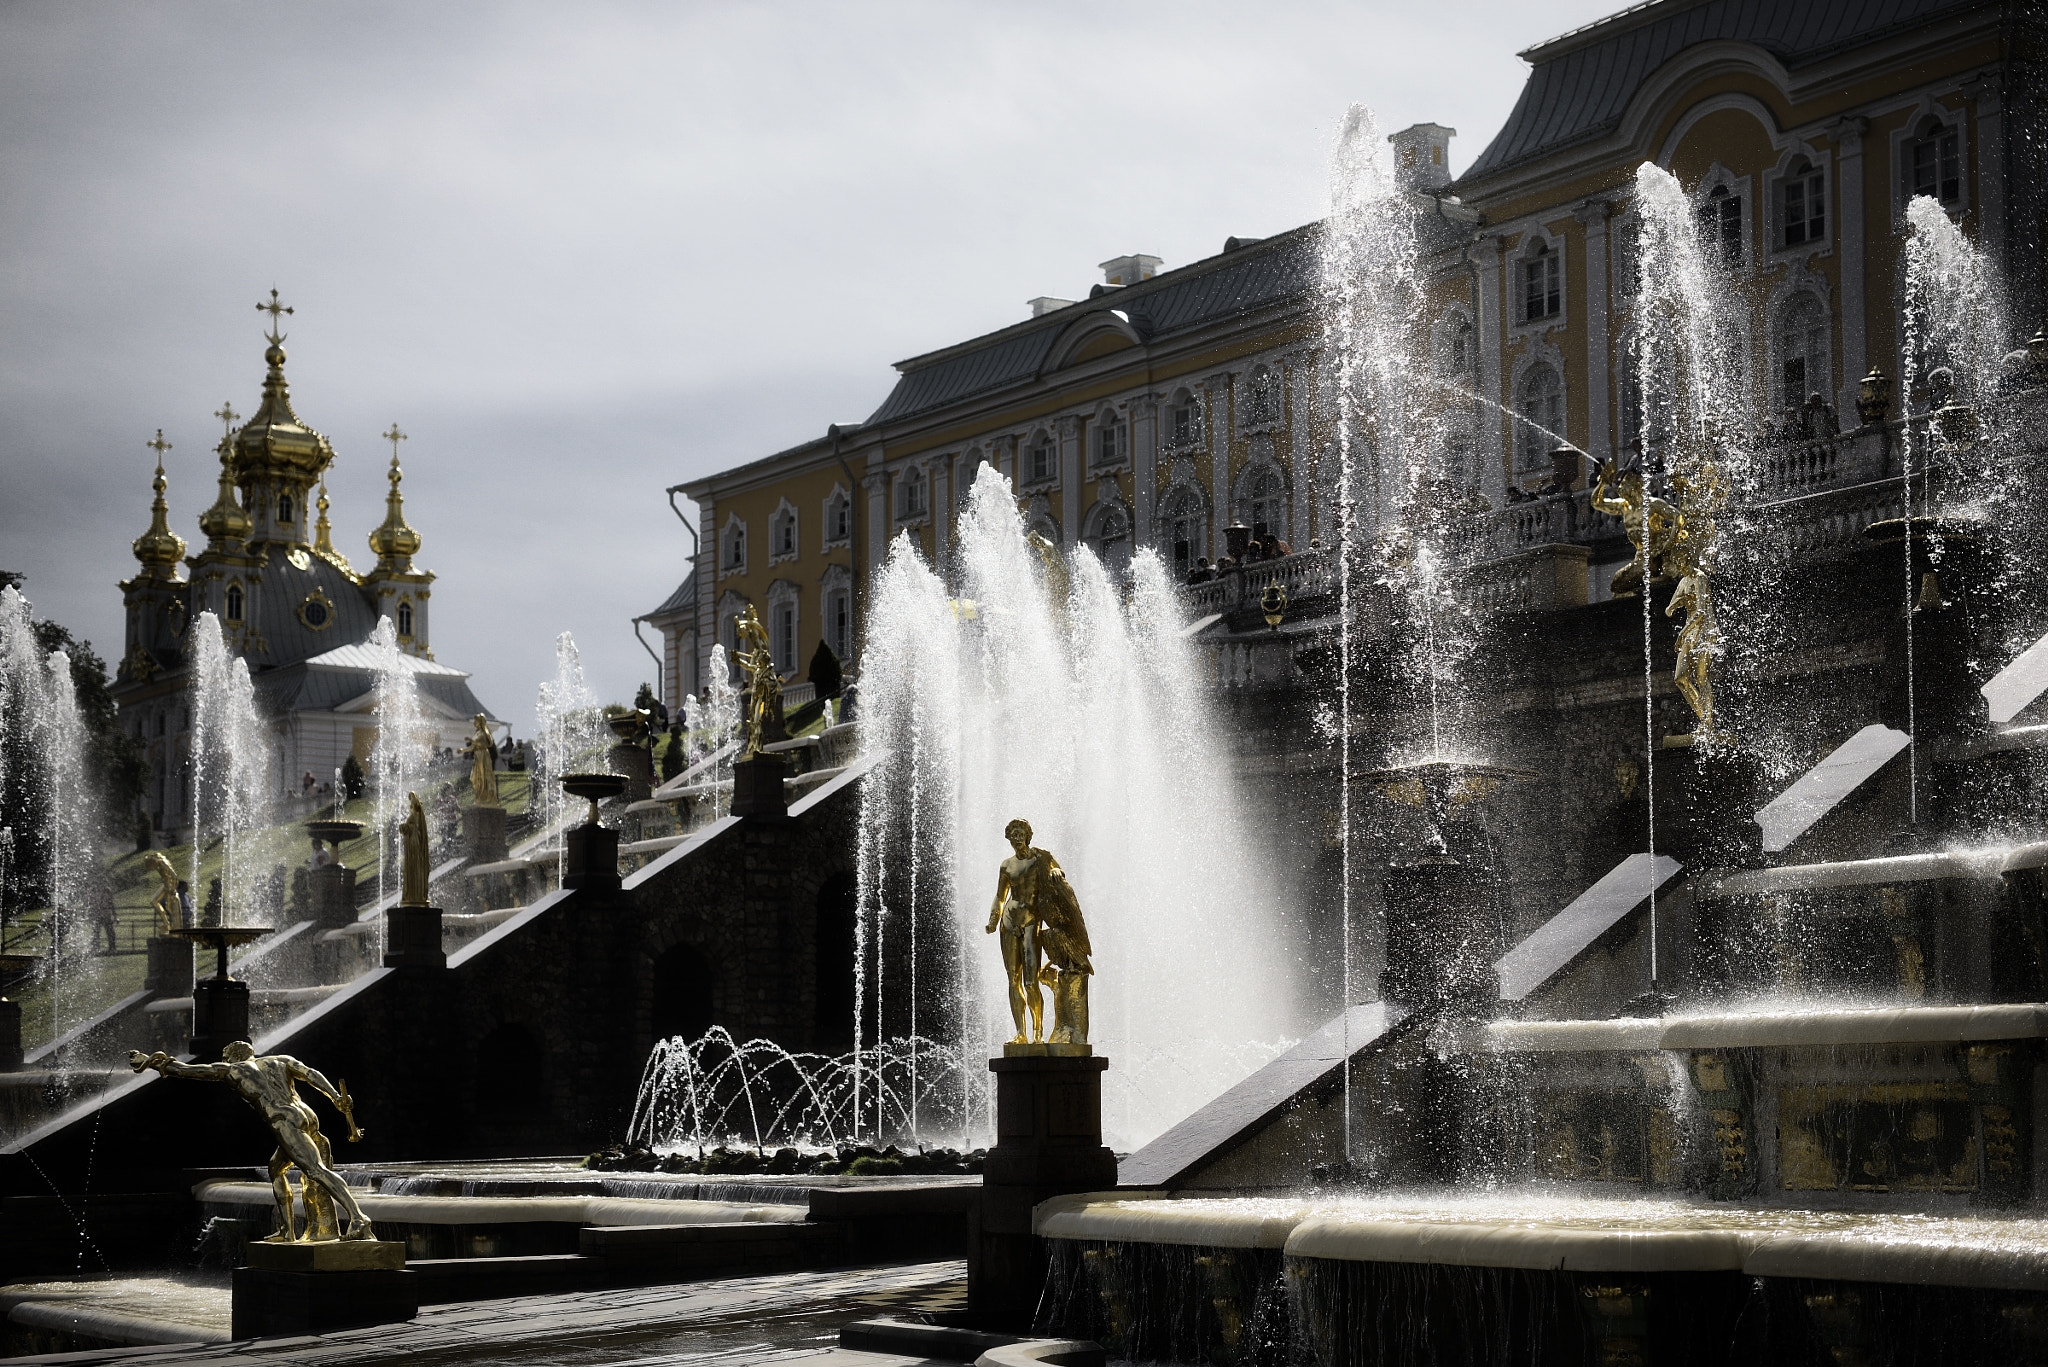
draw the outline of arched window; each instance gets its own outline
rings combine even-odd
[[[1453,314],[1446,320],[1441,356],[1443,372],[1451,376],[1465,375],[1472,371],[1474,332],[1470,319],[1460,311]]]
[[[1817,392],[1824,396],[1833,388],[1829,357],[1829,321],[1821,303],[1810,293],[1803,292],[1790,297],[1781,311],[1778,333],[1780,391],[1779,400],[1783,407],[1792,408],[1803,404],[1810,394]]]
[[[1120,574],[1129,567],[1133,551],[1130,520],[1125,510],[1119,505],[1109,504],[1098,509],[1088,541],[1101,563],[1113,574]]]
[[[1524,420],[1518,424],[1520,438],[1517,444],[1518,470],[1541,470],[1550,465],[1549,452],[1563,441],[1563,382],[1556,368],[1546,363],[1539,363],[1530,369],[1523,379],[1518,396],[1517,414]]]
[[[969,453],[962,463],[954,500],[956,505],[964,507],[983,468],[991,464],[983,452],[977,448]]]
[[[225,592],[225,616],[227,621],[238,622],[244,620],[244,591],[240,585],[230,585]]]
[[[1780,211],[1783,245],[1790,246],[1823,242],[1826,237],[1826,207],[1825,178],[1802,156],[1794,161],[1780,187]]]
[[[1271,536],[1285,540],[1287,531],[1287,494],[1285,478],[1276,466],[1261,464],[1251,468],[1245,475],[1240,503],[1239,514],[1250,527],[1255,538]]]
[[[1190,391],[1183,389],[1176,393],[1168,414],[1169,445],[1180,447],[1198,445],[1202,438],[1202,416],[1199,401]]]
[[[1192,489],[1184,485],[1170,490],[1161,504],[1159,518],[1160,538],[1176,572],[1183,575],[1192,570],[1197,560],[1206,556],[1206,521],[1200,496]]]
[[[1041,431],[1035,434],[1027,451],[1027,482],[1036,484],[1050,482],[1057,478],[1058,470],[1057,448],[1050,435]]]
[[[1724,185],[1714,187],[1695,209],[1696,224],[1701,246],[1709,260],[1730,266],[1739,265],[1743,261],[1742,240],[1742,197]]]
[[[1523,321],[1535,321],[1560,315],[1562,304],[1560,259],[1557,253],[1552,252],[1547,241],[1538,240],[1529,256],[1523,262]]]
[[[1263,365],[1254,369],[1249,381],[1244,422],[1253,425],[1277,424],[1281,419],[1282,407],[1279,378],[1271,368]]]
[[[828,550],[837,545],[849,543],[851,539],[852,517],[852,500],[843,487],[835,486],[824,505],[824,549]]]
[[[798,521],[796,511],[786,500],[781,502],[770,518],[770,563],[796,558],[798,554]]]
[[[1913,138],[1903,146],[1902,169],[1906,193],[1910,196],[1929,196],[1948,206],[1961,202],[1962,189],[1959,133],[1955,127],[1945,125],[1931,115],[1922,121]]]
[[[824,641],[842,662],[849,657],[851,641],[851,590],[840,584],[828,582],[824,589],[822,600]]]
[[[719,567],[721,575],[745,573],[748,565],[747,526],[734,515],[729,517],[720,534]]]
[[[411,602],[399,602],[396,611],[396,623],[398,635],[402,637],[411,637],[414,633],[414,610]]]
[[[277,521],[282,524],[288,524],[293,521],[294,503],[292,495],[288,493],[279,494],[277,505]]]

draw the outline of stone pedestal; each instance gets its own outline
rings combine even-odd
[[[789,774],[787,763],[778,756],[764,754],[734,763],[734,784],[731,810],[734,815],[748,817],[781,817],[787,815],[788,805],[784,783]]]
[[[230,1042],[250,1039],[249,1016],[250,992],[246,983],[230,978],[215,977],[199,982],[194,989],[193,1032],[189,1047],[196,1062],[218,1062],[223,1047]]]
[[[21,1008],[19,1004],[0,997],[0,1073],[20,1070],[24,1057],[21,1034]]]
[[[505,860],[509,854],[506,833],[507,813],[500,807],[472,807],[463,812],[463,822],[465,849],[471,861],[478,864],[494,863]]]
[[[176,998],[192,995],[195,982],[194,947],[191,941],[178,937],[151,937],[147,942],[147,973],[144,985],[160,998]]]
[[[1383,881],[1386,922],[1386,966],[1379,978],[1380,996],[1421,1011],[1456,1000],[1497,1000],[1498,986],[1492,962],[1496,954],[1492,880],[1484,869],[1445,854],[1387,868]]]
[[[413,1273],[405,1269],[405,1246],[402,1242],[368,1240],[309,1243],[250,1243],[245,1247],[249,1264],[233,1272],[231,1332],[236,1339],[317,1334],[340,1329],[406,1321],[418,1314],[418,1295]]]
[[[355,904],[356,872],[337,861],[315,867],[310,871],[308,880],[311,917],[320,929],[340,929],[352,924],[358,919]]]
[[[575,827],[566,832],[566,857],[562,883],[565,888],[618,889],[622,883],[618,870],[619,837],[617,832],[593,823]]]
[[[1038,1054],[990,1059],[997,1082],[997,1142],[986,1157],[980,1198],[971,1221],[969,1256],[969,1312],[980,1326],[1026,1331],[1041,1295],[1046,1272],[1044,1248],[1031,1230],[1032,1206],[1059,1194],[1113,1189],[1117,1179],[1116,1158],[1101,1142],[1101,1076],[1109,1064],[1103,1057]]]
[[[643,745],[622,742],[612,746],[608,753],[610,772],[627,778],[627,786],[622,796],[626,802],[644,801],[650,797],[656,779],[651,752]]]
[[[386,911],[386,949],[382,964],[388,968],[444,969],[446,965],[442,934],[442,913],[440,907],[399,905]]]

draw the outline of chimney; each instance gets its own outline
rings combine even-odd
[[[1042,317],[1046,314],[1071,305],[1076,301],[1048,296],[1041,296],[1028,300],[1032,318]]]
[[[1432,123],[1421,123],[1390,135],[1397,179],[1403,189],[1428,193],[1441,189],[1450,183],[1448,145],[1457,130]]]
[[[1100,267],[1104,272],[1104,284],[1115,287],[1129,286],[1153,277],[1162,263],[1161,257],[1147,255],[1126,255],[1100,263]]]

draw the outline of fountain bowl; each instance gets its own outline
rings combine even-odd
[[[628,781],[625,776],[608,773],[573,773],[561,776],[560,782],[563,789],[572,795],[595,803],[624,793]]]
[[[233,947],[253,942],[271,933],[272,927],[205,925],[172,928],[172,934],[212,948],[216,955],[216,978],[228,979],[228,951]]]
[[[304,823],[304,827],[313,839],[337,848],[343,843],[359,838],[364,830],[364,823],[356,821],[339,819],[317,819]]]

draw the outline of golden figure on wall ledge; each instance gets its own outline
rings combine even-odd
[[[771,643],[767,632],[751,604],[735,623],[738,645],[737,660],[747,676],[747,709],[745,739],[741,759],[754,759],[762,753],[772,718],[780,715],[782,679],[775,666]]]
[[[496,781],[496,749],[485,714],[477,714],[473,721],[473,734],[465,749],[472,757],[472,786],[477,807],[494,808],[500,805]]]
[[[1032,827],[1020,817],[1004,828],[1014,854],[1002,862],[986,933],[1000,932],[1010,1008],[1016,1032],[1010,1044],[1088,1044],[1088,979],[1093,973],[1090,941],[1076,895],[1054,855],[1031,845]],[[1044,1035],[1041,985],[1053,991],[1054,1027],[1049,1037]]]

